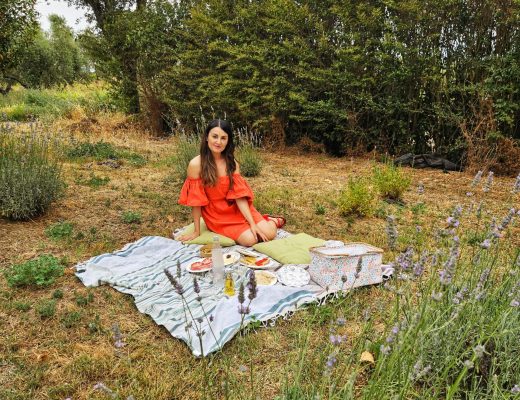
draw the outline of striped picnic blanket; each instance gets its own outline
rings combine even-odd
[[[258,286],[258,296],[250,303],[250,313],[243,318],[238,312],[239,305],[237,296],[227,297],[221,291],[215,291],[210,273],[197,275],[200,288],[200,297],[194,292],[193,281],[194,275],[184,269],[198,257],[200,245],[185,245],[175,240],[156,236],[148,236],[126,245],[122,250],[97,256],[76,265],[76,276],[87,286],[95,286],[107,284],[124,293],[131,294],[139,311],[149,315],[157,324],[162,325],[174,336],[186,342],[195,356],[203,356],[221,349],[241,328],[254,321],[269,321],[296,310],[306,304],[317,301],[327,294],[324,289],[312,282],[307,286],[295,288],[277,284],[273,286]],[[179,280],[184,290],[183,297],[178,294],[164,274],[164,269],[168,269],[176,277],[178,260],[181,264],[181,274]],[[243,275],[239,269],[236,278],[237,285],[246,279],[244,267]],[[240,246],[225,248],[225,252],[235,250]]]

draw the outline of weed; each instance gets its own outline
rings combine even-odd
[[[103,329],[102,328],[100,319],[99,315],[96,315],[93,321],[89,322],[87,326],[88,329],[90,334],[94,334],[97,333],[102,332]]]
[[[241,174],[246,177],[254,177],[259,175],[261,171],[262,167],[262,161],[259,153],[257,148],[248,143],[239,146],[237,153],[237,160],[239,161]]]
[[[36,306],[36,310],[41,319],[47,318],[50,318],[54,316],[56,311],[56,300],[51,299],[49,300],[44,300],[37,304]]]
[[[0,124],[0,216],[15,220],[25,220],[44,213],[52,203],[61,198],[65,185],[62,178],[61,165],[57,160],[56,154],[59,146],[51,137],[36,124],[28,134],[17,132],[13,125]]]
[[[25,312],[31,309],[31,304],[27,302],[23,301],[17,301],[13,303],[13,308],[19,311],[24,312]]]
[[[66,221],[61,221],[63,222],[58,222],[48,227],[45,231],[45,235],[49,238],[55,240],[69,239],[72,235],[73,229],[73,223]]]
[[[402,195],[409,187],[411,183],[411,179],[403,173],[402,169],[390,163],[386,163],[381,167],[375,166],[373,172],[373,178],[375,186],[384,199],[398,201],[402,200]]]
[[[126,211],[122,213],[121,218],[122,221],[127,224],[140,224],[142,221],[142,217],[141,213],[132,211]]]
[[[84,158],[91,157],[95,158],[99,160],[108,159],[117,159],[118,155],[115,148],[112,144],[102,141],[94,143],[86,142],[81,142],[73,145],[65,152],[69,158]]]
[[[427,208],[427,206],[422,202],[418,202],[411,207],[411,210],[415,217],[423,214],[426,212]]]
[[[34,286],[43,287],[52,285],[56,278],[62,276],[64,272],[64,268],[58,259],[51,255],[42,255],[35,259],[27,261],[21,264],[12,265],[9,269],[4,272],[7,282],[10,287],[21,287]]]
[[[326,213],[326,209],[324,205],[320,203],[316,203],[315,206],[315,214],[318,215],[324,215]]]
[[[57,289],[53,292],[52,297],[54,299],[62,299],[63,297],[63,291],[61,289]]]
[[[338,201],[338,205],[340,212],[343,216],[356,215],[364,217],[373,215],[375,207],[375,196],[372,190],[368,185],[366,179],[360,178],[351,178],[346,187],[340,194]]]
[[[82,318],[82,314],[80,312],[76,311],[71,311],[67,313],[61,318],[61,322],[65,328],[71,328],[75,327],[80,323]]]
[[[96,175],[92,172],[89,179],[85,180],[81,177],[79,177],[76,181],[76,183],[85,185],[89,186],[93,188],[98,188],[105,185],[110,181],[110,177],[100,177]]]
[[[89,292],[86,297],[80,294],[76,294],[75,299],[76,304],[79,306],[83,307],[87,305],[93,301],[94,299],[92,292]]]

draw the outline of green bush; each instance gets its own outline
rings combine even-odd
[[[174,157],[175,161],[174,166],[175,171],[182,180],[186,179],[187,175],[187,168],[190,161],[199,154],[200,142],[197,136],[193,135],[179,134],[177,146]]]
[[[67,239],[71,237],[73,230],[73,223],[66,221],[62,221],[54,224],[48,227],[45,231],[45,235],[49,238],[56,240]]]
[[[80,142],[71,146],[66,153],[69,158],[73,158],[92,157],[100,160],[105,159],[118,159],[117,149],[111,144],[103,141],[100,141],[95,143],[85,142]]]
[[[369,216],[373,215],[375,208],[375,196],[372,189],[368,184],[367,180],[362,178],[351,178],[346,187],[340,194],[338,201],[338,206],[341,214],[345,216],[353,215],[364,216]]]
[[[248,143],[243,145],[239,146],[237,154],[237,158],[240,164],[240,170],[242,175],[246,177],[252,177],[257,176],[260,174],[262,167],[262,163],[260,155],[257,148]]]
[[[128,224],[141,223],[142,217],[140,213],[138,212],[130,211],[126,211],[122,213],[121,218],[123,222]]]
[[[33,127],[30,133],[18,133],[13,125],[0,124],[0,216],[15,220],[25,220],[44,213],[54,201],[60,198],[63,193],[65,185],[62,176],[61,165],[56,156],[58,148],[56,141],[51,140],[49,135],[38,126]]]
[[[402,195],[409,187],[411,183],[411,179],[403,173],[401,168],[389,163],[388,163],[381,167],[376,166],[373,171],[373,179],[376,187],[381,196],[385,199],[398,201],[402,199]]]
[[[57,258],[51,255],[42,255],[37,258],[20,264],[13,265],[4,272],[7,282],[10,287],[24,287],[33,286],[44,287],[49,286],[55,282],[55,279],[63,275],[64,271],[64,267]]]
[[[36,306],[36,310],[39,315],[42,319],[46,318],[50,318],[54,316],[56,311],[56,300],[50,299],[52,300],[45,300],[40,303]]]

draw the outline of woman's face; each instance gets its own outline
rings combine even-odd
[[[221,153],[226,147],[229,139],[227,133],[219,127],[215,127],[210,130],[207,138],[208,146],[211,152],[216,153]]]

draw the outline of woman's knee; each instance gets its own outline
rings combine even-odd
[[[247,231],[243,233],[242,233],[237,240],[238,244],[246,247],[250,247],[257,243],[258,243],[258,241],[251,231]]]

